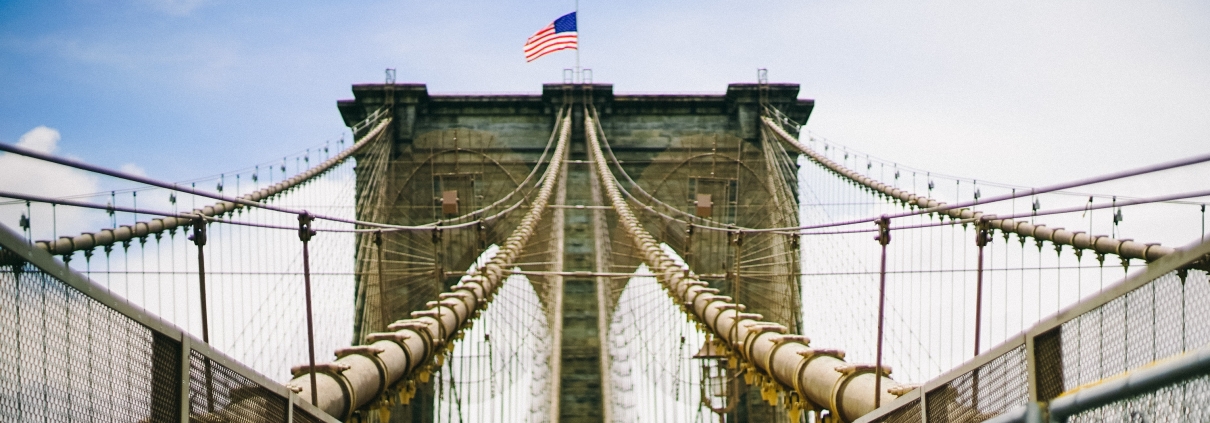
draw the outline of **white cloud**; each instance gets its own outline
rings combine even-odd
[[[80,171],[13,154],[1,154],[0,159],[0,191],[5,191],[49,197],[61,197],[95,192],[99,191],[99,182],[96,176]],[[48,238],[54,234],[63,235],[95,230],[103,221],[98,213],[72,207],[57,207],[53,210],[48,206],[35,204],[31,206],[34,237],[43,239]],[[38,126],[21,136],[16,145],[51,155],[57,150],[61,135],[57,130],[44,126]],[[10,204],[0,206],[0,223],[15,229],[20,216],[26,211],[24,204]]]
[[[133,175],[143,177],[147,176],[145,169],[133,163],[127,163],[122,165],[119,169],[122,172]]]
[[[57,148],[57,144],[61,137],[60,133],[56,130],[45,126],[38,126],[21,136],[17,144],[18,146],[46,154],[52,154]]]

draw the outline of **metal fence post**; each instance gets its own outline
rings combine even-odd
[[[1037,362],[1034,335],[1032,331],[1025,334],[1025,346],[1026,370],[1028,389],[1028,401],[1032,403],[1038,403],[1039,397],[1037,383]]]
[[[190,423],[191,399],[190,401],[191,375],[191,351],[190,338],[187,334],[182,332],[181,341],[181,345],[180,396],[180,419],[181,423]]]
[[[920,390],[919,394],[920,396],[919,403],[921,418],[921,423],[928,423],[928,402],[927,400],[928,392],[926,389],[929,385],[926,383],[921,385],[918,389]]]
[[[297,401],[297,394],[292,390],[288,390],[288,400],[286,416],[286,423],[293,423],[295,410],[295,405]]]

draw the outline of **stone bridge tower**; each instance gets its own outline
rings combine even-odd
[[[541,95],[431,95],[422,84],[353,85],[354,99],[337,102],[346,124],[353,125],[386,104],[393,104],[394,119],[388,165],[383,169],[358,168],[359,189],[381,189],[385,194],[380,205],[358,204],[358,215],[398,224],[420,224],[490,204],[515,188],[536,163],[552,133],[558,109],[570,102],[575,124],[558,204],[572,206],[555,208],[561,245],[536,262],[559,263],[558,268],[534,269],[568,272],[632,272],[639,263],[609,247],[630,242],[609,217],[608,203],[599,187],[584,141],[583,115],[586,103],[595,106],[603,133],[620,166],[651,196],[709,224],[748,227],[783,227],[797,224],[797,172],[778,168],[770,161],[759,121],[764,105],[772,106],[797,123],[806,123],[814,101],[798,99],[798,84],[732,84],[720,95],[615,95],[610,84],[544,84]],[[740,240],[724,232],[695,231],[681,221],[650,215],[647,220],[649,232],[682,254],[693,270],[714,286],[772,320],[798,331],[801,325],[797,272],[797,241],[781,234]],[[625,281],[591,276],[530,277],[544,304],[551,328],[558,328],[556,359],[559,421],[567,422],[601,422],[604,415],[602,372],[609,356],[600,342]],[[384,261],[384,277],[381,300],[358,303],[355,333],[360,337],[425,306],[424,302],[457,281],[459,275],[476,260],[472,253],[508,234],[485,227],[483,236],[441,240],[441,250],[425,272],[408,271],[407,265]],[[727,421],[775,421],[773,411],[754,390],[745,394]],[[415,406],[392,413],[392,421],[432,421],[431,398],[423,388]],[[744,259],[740,251],[772,251],[765,256],[794,257],[788,260]],[[367,172],[383,172],[386,187],[365,187]],[[367,261],[365,248],[360,250],[358,260]],[[368,282],[359,280],[359,293]]]

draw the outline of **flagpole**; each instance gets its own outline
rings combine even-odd
[[[577,35],[576,60],[575,68],[576,70],[576,79],[578,83],[583,83],[580,65],[580,43],[579,26],[580,28],[579,19],[578,8],[579,0],[575,0],[576,27]]]

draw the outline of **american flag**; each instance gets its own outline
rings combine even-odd
[[[524,47],[527,63],[552,52],[567,49],[577,49],[577,36],[576,11],[560,17],[550,24],[540,30],[528,39]]]

